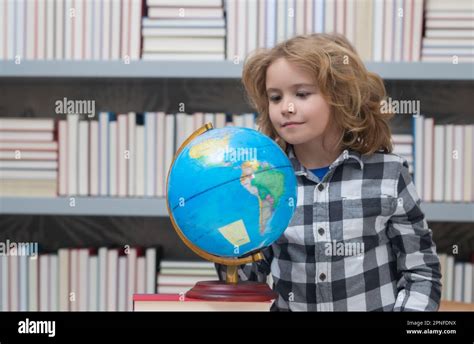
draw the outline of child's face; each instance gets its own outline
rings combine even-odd
[[[325,136],[335,132],[330,124],[330,116],[331,112],[329,106],[319,91],[317,86],[311,77],[307,72],[283,58],[278,58],[267,68],[266,79],[267,96],[269,104],[269,111],[270,119],[277,133],[288,143],[294,145],[304,144],[314,141],[320,141]]]

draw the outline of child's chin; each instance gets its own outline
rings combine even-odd
[[[302,138],[288,137],[282,137],[286,143],[294,146],[297,145],[303,144],[308,141]]]

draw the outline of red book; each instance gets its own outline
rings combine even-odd
[[[269,311],[272,301],[255,302],[213,301],[189,298],[182,294],[133,294],[134,311],[261,311],[259,312]]]

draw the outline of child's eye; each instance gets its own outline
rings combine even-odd
[[[270,101],[275,102],[279,101],[281,97],[276,95],[277,96],[270,96],[269,99]]]
[[[296,95],[299,97],[305,98],[306,97],[311,93],[305,92],[298,92]]]

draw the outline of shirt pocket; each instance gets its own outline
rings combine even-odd
[[[343,209],[349,209],[348,213],[357,216],[362,216],[387,215],[391,214],[395,211],[396,205],[397,200],[396,195],[390,194],[380,194],[370,197],[366,197],[347,193],[341,195],[342,201],[342,205]]]
[[[397,198],[390,195],[382,194],[377,197],[365,198],[345,196],[342,200],[342,214],[343,240],[355,240],[362,239],[371,241],[373,245],[381,241],[386,241],[386,224],[395,210],[397,205]]]
[[[351,183],[342,188],[340,196],[341,196],[343,209],[348,209],[348,213],[354,216],[372,216],[381,215],[383,216],[390,215],[396,210],[397,194],[396,183],[391,179],[380,181],[364,180],[362,188],[360,185]]]

